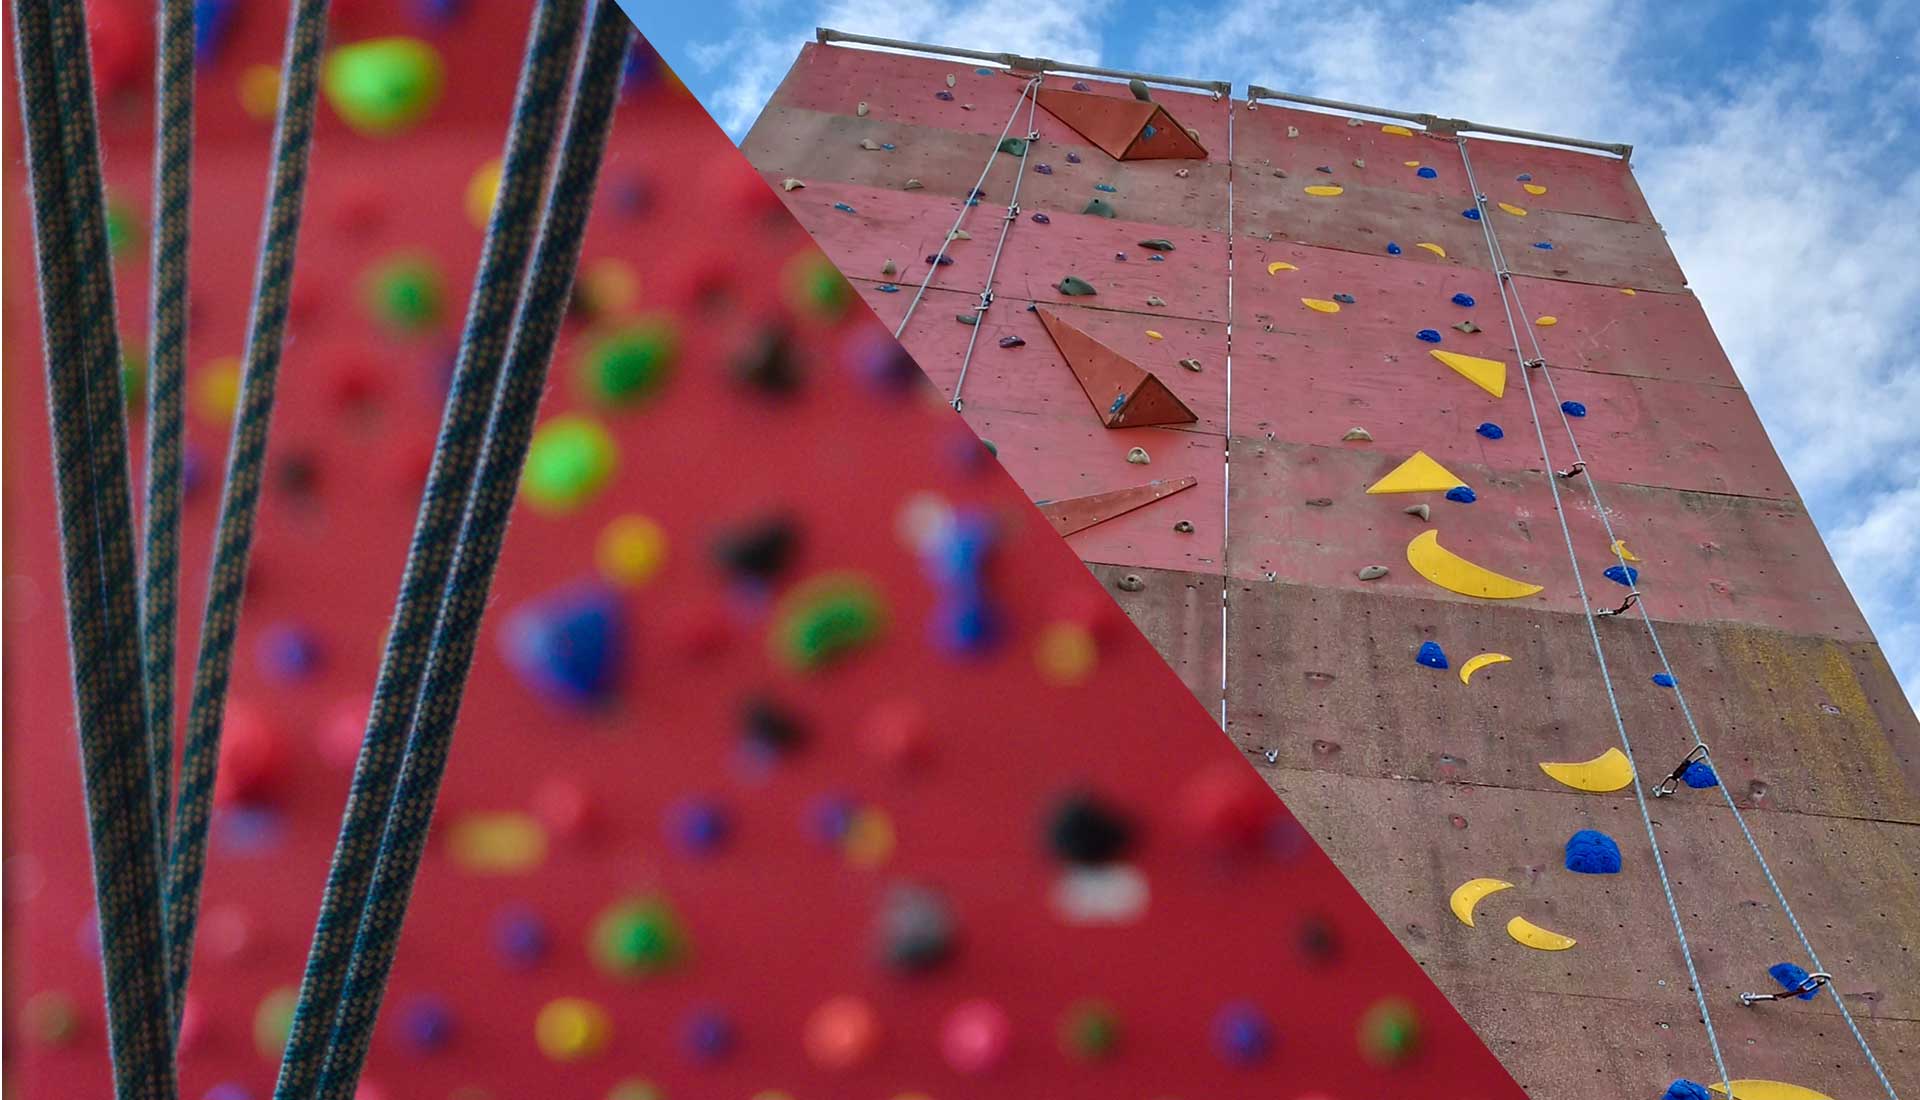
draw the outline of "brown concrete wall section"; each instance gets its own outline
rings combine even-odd
[[[1133,622],[1163,656],[1206,709],[1218,717],[1221,699],[1221,579],[1214,575],[1097,564],[1089,566]],[[1139,577],[1145,587],[1128,591],[1118,583],[1129,576]]]

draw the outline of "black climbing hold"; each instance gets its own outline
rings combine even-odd
[[[1337,293],[1332,296],[1334,300],[1343,304],[1355,304],[1356,300],[1353,295],[1345,293]]]
[[[884,902],[878,929],[881,961],[891,969],[912,973],[920,973],[932,969],[952,956],[956,938],[955,921],[948,905],[937,893],[919,886],[903,885],[894,888]]]
[[[1151,102],[1151,95],[1147,85],[1142,81],[1136,78],[1129,81],[1128,86],[1130,91],[1136,100],[1147,102]]]
[[[1061,294],[1071,296],[1091,296],[1097,294],[1096,290],[1091,284],[1076,276],[1070,275],[1063,278],[1057,287]]]
[[[1137,241],[1138,247],[1158,252],[1171,252],[1176,248],[1171,241],[1160,238]]]
[[[778,577],[791,563],[799,544],[799,532],[795,522],[783,515],[763,518],[725,533],[713,545],[714,557],[723,568],[741,578],[768,581]]]
[[[1339,955],[1339,937],[1333,926],[1323,919],[1311,916],[1300,925],[1297,942],[1301,954],[1312,963],[1324,963],[1332,960]]]
[[[924,262],[931,266],[947,266],[954,263],[954,258],[943,253],[926,255]]]
[[[1017,348],[1025,345],[1024,339],[1016,335],[1008,335],[1000,338],[998,344],[1001,348],[1006,349]]]
[[[733,373],[740,382],[770,394],[786,394],[798,389],[802,380],[801,369],[787,332],[779,328],[769,328],[761,331],[736,358],[733,365]]]
[[[1315,170],[1320,173],[1332,175],[1334,170],[1329,166],[1322,165],[1324,166],[1317,166]]]
[[[742,733],[753,748],[775,755],[785,755],[799,748],[804,740],[804,730],[798,719],[789,711],[772,700],[764,697],[753,697],[741,709]]]
[[[1133,828],[1129,822],[1090,794],[1077,793],[1060,800],[1047,821],[1048,843],[1055,856],[1065,862],[1087,865],[1105,864],[1120,859],[1133,844]]]
[[[1116,218],[1117,214],[1114,208],[1104,200],[1096,197],[1088,202],[1082,213],[1108,218]]]

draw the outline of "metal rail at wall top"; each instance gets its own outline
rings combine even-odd
[[[1202,91],[1218,99],[1231,94],[1231,82],[1188,78],[1067,63],[1048,58],[1032,57],[1009,52],[994,52],[864,35],[819,26],[814,35],[820,44],[842,43],[905,52],[932,54],[986,62],[1025,72],[1074,74],[1129,80]],[[1248,110],[1254,110],[1262,100],[1297,104],[1350,113],[1371,115],[1411,123],[1437,135],[1481,134],[1611,154],[1629,162],[1634,146],[1626,143],[1611,143],[1484,124],[1427,113],[1411,112],[1290,93],[1250,84],[1247,88]]]

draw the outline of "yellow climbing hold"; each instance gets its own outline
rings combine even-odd
[[[1604,793],[1622,789],[1633,781],[1634,769],[1628,757],[1617,748],[1610,748],[1598,756],[1586,761],[1567,763],[1540,762],[1539,767],[1550,777],[1566,786],[1591,792]]]
[[[1544,315],[1535,319],[1534,324],[1539,327],[1551,327],[1557,324],[1558,318],[1553,315]]]
[[[1085,627],[1067,619],[1047,625],[1040,634],[1035,653],[1036,664],[1043,677],[1052,683],[1068,687],[1085,681],[1097,664],[1097,644],[1093,634]]]
[[[564,997],[548,1002],[538,1013],[535,1023],[536,1040],[543,1052],[554,1061],[577,1061],[594,1055],[605,1046],[611,1034],[611,1021],[606,1012],[596,1004],[582,998]]]
[[[243,111],[256,120],[268,120],[274,118],[277,111],[280,86],[280,70],[276,66],[264,64],[253,64],[246,67],[241,73],[238,92]]]
[[[1483,877],[1470,880],[1453,890],[1449,903],[1451,908],[1460,921],[1470,927],[1474,926],[1474,910],[1479,901],[1493,893],[1512,888],[1513,884],[1499,879]]]
[[[1497,205],[1503,211],[1513,216],[1519,217],[1523,217],[1527,216],[1527,210],[1518,206],[1500,201]]]
[[[1620,288],[1621,293],[1628,296],[1637,296],[1637,291],[1632,288]]]
[[[1516,916],[1507,923],[1507,933],[1515,941],[1533,949],[1545,951],[1562,951],[1573,947],[1576,941],[1572,938],[1538,926],[1522,917]]]
[[[1760,1079],[1741,1079],[1722,1084],[1712,1084],[1707,1087],[1717,1094],[1727,1095],[1730,1085],[1732,1100],[1834,1100],[1827,1095],[1805,1087],[1780,1081]]]
[[[1497,398],[1503,396],[1507,370],[1506,362],[1439,350],[1432,350],[1429,354]]]
[[[1421,162],[1416,160],[1403,161],[1403,166],[1411,168],[1418,168],[1421,166]]]
[[[1325,299],[1309,298],[1302,298],[1300,302],[1308,308],[1318,312],[1327,313],[1338,313],[1341,307],[1338,302]]]
[[[1610,550],[1618,557],[1628,562],[1637,562],[1642,560],[1627,547],[1624,539],[1615,539],[1610,545]]]
[[[1525,191],[1531,195],[1538,196],[1547,194],[1547,186],[1531,183],[1525,183],[1523,186]]]
[[[1462,666],[1459,672],[1459,678],[1463,684],[1469,683],[1472,674],[1481,668],[1493,664],[1511,662],[1510,656],[1498,653],[1489,652],[1477,655],[1467,660]]]
[[[469,813],[455,821],[449,833],[450,852],[455,862],[468,871],[480,874],[511,874],[528,872],[543,863],[547,852],[546,832],[537,820],[523,812]]]
[[[849,821],[843,842],[843,852],[849,863],[861,868],[873,868],[884,864],[894,851],[896,840],[896,833],[890,818],[884,811],[870,806],[857,811]]]
[[[1439,545],[1437,530],[1426,530],[1409,542],[1407,549],[1407,561],[1421,576],[1440,587],[1460,594],[1489,599],[1513,599],[1532,595],[1541,591],[1541,586],[1521,581],[1486,569],[1454,554]]]
[[[1444,258],[1448,255],[1442,246],[1433,242],[1417,242],[1417,247],[1427,250],[1436,255]]]
[[[1294,265],[1284,261],[1275,261],[1267,265],[1267,270],[1270,275],[1275,275],[1282,271],[1289,271],[1300,270]]]
[[[208,363],[196,372],[192,380],[192,407],[197,416],[208,426],[224,429],[230,425],[240,396],[242,369],[241,361],[233,357],[221,357]]]
[[[1465,483],[1421,450],[1415,453],[1367,489],[1367,494],[1379,494],[1417,492],[1445,492]]]
[[[484,163],[473,174],[468,183],[464,199],[466,216],[475,227],[484,230],[489,223],[502,178],[502,162],[497,157]]]
[[[665,561],[667,544],[664,532],[657,523],[641,515],[629,514],[614,518],[601,532],[596,547],[596,561],[603,576],[612,583],[630,587],[642,585],[657,573]]]
[[[1318,197],[1329,197],[1340,196],[1343,192],[1343,187],[1336,185],[1310,185],[1303,188],[1306,194]]]
[[[1148,339],[1156,341],[1165,339],[1162,334],[1155,330],[1145,330],[1145,334]]]
[[[1398,136],[1413,136],[1413,131],[1406,127],[1392,124],[1385,124],[1381,126],[1382,133]]]

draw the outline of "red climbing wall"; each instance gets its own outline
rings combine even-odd
[[[1522,308],[1516,349],[1457,140],[1376,122],[1154,89],[1180,123],[1200,131],[1208,160],[1114,162],[1043,111],[972,358],[965,351],[1019,159],[993,150],[1022,78],[957,62],[807,45],[742,147],[887,323],[898,324],[983,166],[986,191],[902,335],[931,378],[963,411],[1032,498],[1059,498],[1191,475],[1197,486],[1067,538],[1503,1060],[1534,1097],[1657,1096],[1673,1078],[1717,1079],[1632,790],[1575,790],[1539,766],[1592,758],[1620,742],[1565,544],[1571,537],[1591,607],[1615,607],[1627,592],[1604,574],[1617,563],[1584,479],[1562,480],[1558,512],[1546,472],[1574,462],[1558,401],[1585,406],[1571,425],[1613,531],[1636,556],[1646,608],[1720,774],[1896,1088],[1920,1090],[1920,961],[1901,946],[1920,936],[1920,730],[1625,164],[1616,157],[1476,138],[1465,143]],[[1882,1092],[1829,997],[1742,1009],[1734,994],[1771,989],[1769,965],[1808,961],[1718,790],[1686,788],[1651,811],[1732,1077],[1792,1082],[1838,1098]],[[1199,419],[1173,428],[1106,430],[1027,304],[1054,307],[1172,387]],[[1693,744],[1638,612],[1595,622],[1640,776],[1651,787]],[[1407,545],[1425,531],[1452,553],[1541,591],[1498,601],[1447,589],[1414,567]],[[1365,490],[1419,450],[1475,492],[1475,501]],[[1619,874],[1573,874],[1562,849],[1577,829],[1604,831],[1622,850]],[[1476,928],[1448,911],[1453,888],[1481,876],[1515,884],[1482,902]],[[1463,354],[1505,365],[1498,398],[1429,353]],[[1571,950],[1536,952],[1502,931],[1516,915],[1575,939]],[[1539,338],[1557,397],[1535,371],[1535,408],[1519,372]],[[1063,298],[1055,284],[1070,274],[1092,283],[1095,296]],[[1446,671],[1415,661],[1424,641],[1443,648]],[[1158,263],[1138,242],[1157,237],[1174,246]],[[1511,657],[1458,677],[1480,652]],[[1081,213],[1097,197],[1116,218]]]
[[[1439,1080],[1482,1098],[1520,1092],[1188,694],[1219,701],[1223,395],[1190,395],[1201,425],[1137,433],[1164,474],[1193,446],[1195,537],[1172,538],[1158,522],[1094,528],[1121,561],[1155,551],[1167,570],[1121,600],[1169,648],[1170,670],[909,362],[700,108],[644,60],[617,119],[586,248],[582,295],[563,339],[529,475],[533,502],[569,486],[542,456],[557,423],[598,425],[610,446],[605,482],[567,508],[523,506],[514,521],[363,1098],[1235,1095],[1356,1097],[1429,1090]],[[298,979],[428,455],[479,234],[462,209],[469,178],[499,147],[524,14],[501,5],[425,30],[364,6],[342,13],[336,43],[397,31],[425,35],[446,61],[447,95],[432,117],[400,138],[363,138],[324,108],[230,715],[227,776],[252,780],[217,811],[182,1063],[186,1097],[264,1097],[274,1077],[285,992]],[[7,852],[9,1090],[27,1098],[106,1094],[108,1076],[68,675],[31,282],[7,281]],[[198,606],[222,440],[222,361],[241,341],[267,129],[240,113],[231,92],[244,67],[275,59],[279,27],[251,9],[201,72],[189,430],[197,475],[185,505],[184,605]],[[619,629],[603,692],[584,709],[548,697],[509,654],[524,615],[551,624],[550,597],[587,581]],[[1014,412],[1031,392],[1022,378],[981,375],[981,392],[1008,394],[974,413],[1013,472],[1061,474],[1055,495],[1075,494],[1115,441],[1086,431],[1078,457]],[[136,83],[105,99],[108,180],[136,233],[145,201],[145,107]],[[397,254],[439,270],[444,302],[406,333],[374,322],[362,281]],[[675,952],[633,955],[611,973],[591,948],[604,913],[636,896],[662,907]],[[931,567],[976,522],[992,536],[976,585],[998,629],[959,652],[948,621],[975,590]],[[1205,379],[1222,377],[1224,281],[1193,280],[1191,318],[1164,321],[1166,339],[1210,347]],[[627,346],[657,371],[621,404],[595,394],[594,348],[638,329],[671,337]],[[715,563],[714,542],[772,522],[795,543],[741,577]],[[789,637],[826,610],[848,648],[829,664],[795,666]],[[9,159],[9,274],[28,269],[18,150]],[[128,334],[141,331],[142,252],[129,247],[116,266]],[[1139,354],[1118,312],[1072,309],[1087,330]],[[876,931],[906,885],[927,891],[906,933]],[[789,370],[798,385],[782,392],[735,377],[741,363]],[[1087,410],[1049,381],[1057,425],[1084,428]],[[924,973],[880,965],[881,948],[919,950]],[[555,1018],[574,1043],[539,1041],[541,1018]],[[615,948],[661,942],[613,925]],[[751,356],[775,332],[786,357]]]

